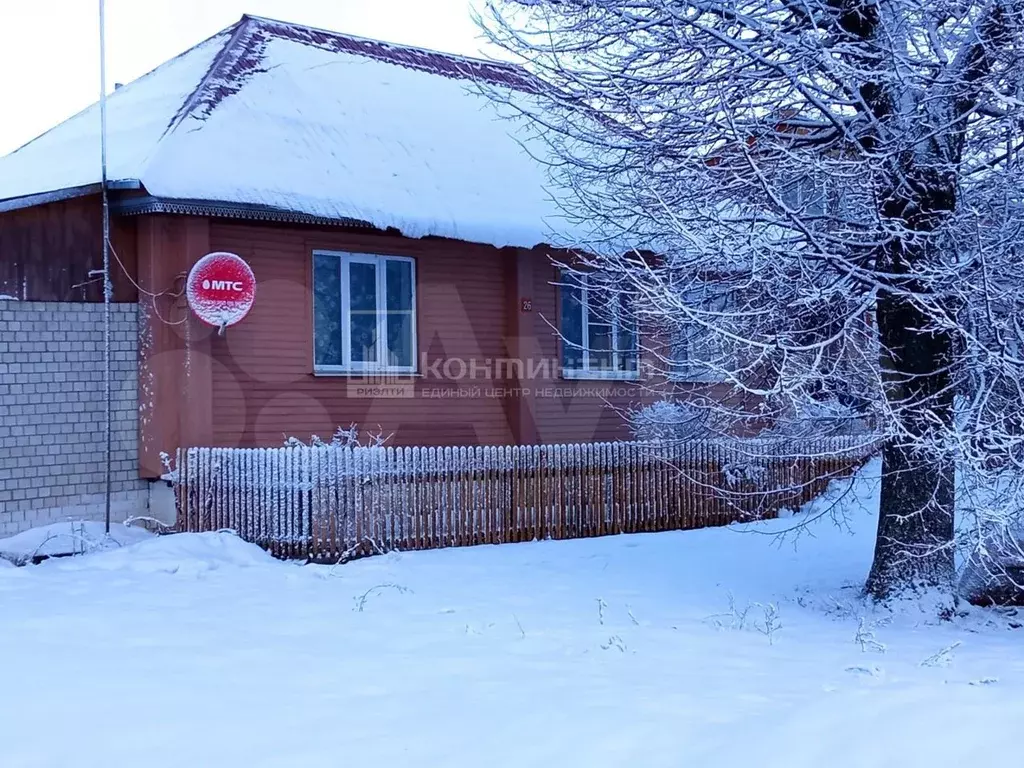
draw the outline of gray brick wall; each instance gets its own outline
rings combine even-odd
[[[69,519],[101,519],[104,512],[105,465],[103,355],[103,304],[5,301],[0,299],[0,538],[42,524]],[[137,477],[137,304],[114,304],[112,310],[113,487],[113,512],[118,519],[146,511],[149,484]]]

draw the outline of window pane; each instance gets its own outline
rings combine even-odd
[[[377,362],[377,305],[376,282],[376,264],[353,262],[349,264],[350,333],[351,357],[352,363],[370,363]]]
[[[620,324],[618,328],[618,333],[616,341],[616,350],[623,352],[631,352],[636,351],[638,346],[636,334],[631,323],[627,321]]]
[[[607,323],[598,323],[590,320],[588,324],[588,357],[590,370],[613,370],[612,333],[612,325]]]
[[[618,332],[616,340],[616,351],[623,352],[634,352],[638,350],[638,340],[636,330],[636,317],[631,311],[631,301],[629,295],[623,292],[618,295],[617,303],[618,307],[618,316],[617,321]]]
[[[791,210],[799,211],[801,203],[801,196],[799,182],[795,181],[789,181],[783,187],[781,191],[781,198],[784,205]]]
[[[404,367],[413,367],[413,331],[412,312],[389,312],[387,319],[387,338],[388,358],[386,362],[387,366]]]
[[[802,201],[808,214],[812,216],[822,216],[825,212],[825,205],[826,201],[824,185],[812,177],[806,179],[802,193]]]
[[[563,337],[562,349],[563,347],[562,362],[564,368],[577,370],[583,368],[583,352],[581,348],[582,343],[583,313],[581,291],[578,287],[564,284],[561,288],[561,333]]]
[[[801,214],[811,216],[822,216],[825,211],[825,186],[812,175],[801,175],[788,178],[783,184],[781,190],[781,199],[787,207]]]
[[[408,261],[388,259],[385,263],[387,326],[386,336],[387,342],[387,352],[386,365],[398,367],[410,367],[414,366],[413,355],[413,317],[412,313],[414,289],[413,276],[413,264]]]
[[[386,284],[387,308],[388,312],[397,311],[408,311],[412,310],[413,295],[412,262],[391,259],[386,261],[385,273],[386,277]]]
[[[691,351],[693,342],[691,338],[692,332],[692,327],[688,324],[679,329],[676,335],[672,350],[673,366],[673,374],[680,376],[685,376],[689,371],[691,367]]]
[[[633,372],[637,371],[637,355],[638,347],[637,336],[631,323],[627,320],[622,323],[619,327],[616,342],[616,349],[619,353],[618,358],[620,371]]]
[[[613,314],[613,308],[607,304],[607,295],[592,288],[588,292],[588,304],[587,308],[588,316],[588,324],[594,324],[611,325]]]
[[[612,326],[608,323],[601,323],[590,321],[588,325],[589,338],[588,341],[588,349],[591,351],[608,351],[612,350]]]
[[[341,305],[341,259],[332,255],[315,254],[314,259],[314,344],[315,364],[319,366],[339,366],[343,364],[342,352]]]
[[[679,331],[674,352],[676,364],[673,373],[677,378],[694,381],[713,381],[720,378],[713,368],[717,365],[729,365],[726,355],[726,343],[718,333],[698,323],[686,323]],[[692,291],[685,302],[699,312],[705,313],[708,322],[713,328],[720,327],[725,328],[728,324],[728,318],[715,317],[709,313],[727,312],[733,305],[732,294],[714,293],[710,285]]]

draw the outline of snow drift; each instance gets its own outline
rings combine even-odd
[[[256,545],[244,542],[233,532],[221,531],[206,533],[182,533],[156,537],[128,546],[62,563],[61,567],[84,570],[127,571],[141,573],[165,573],[190,575],[230,568],[268,567],[278,562]]]
[[[977,611],[943,622],[874,610],[857,596],[871,559],[878,466],[874,461],[852,483],[836,484],[828,496],[791,518],[714,529],[394,554],[334,567],[281,564],[226,533],[153,538],[121,549],[2,572],[0,581],[0,653],[4,690],[14,693],[0,720],[0,761],[5,767],[154,768],[215,765],[261,768],[353,764],[511,768],[524,766],[778,768],[960,768],[963,764],[1014,765],[1019,759],[1019,701],[1024,689],[1024,651],[1018,634],[995,612]],[[802,521],[810,535],[775,538]],[[773,610],[777,626],[768,633],[764,617]],[[835,526],[832,513],[850,525]]]
[[[121,547],[151,538],[154,535],[142,528],[112,524],[109,537],[105,532],[105,523],[90,521],[67,521],[29,529],[11,537],[0,539],[0,559],[19,565],[29,562],[36,558],[49,558],[97,552]]]

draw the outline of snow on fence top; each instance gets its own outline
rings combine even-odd
[[[280,475],[238,472],[235,484],[255,487],[268,484],[309,491],[318,485],[346,477],[375,478],[398,475],[414,477],[441,472],[469,473],[491,471],[513,471],[517,466],[530,469],[556,461],[562,469],[618,465],[627,454],[648,460],[671,461],[672,456],[699,462],[714,461],[721,464],[724,473],[746,478],[760,466],[770,462],[793,463],[839,458],[864,459],[877,449],[877,438],[872,435],[858,436],[832,436],[815,440],[763,439],[759,438],[650,441],[625,441],[543,445],[414,447],[309,445],[297,443],[275,448],[191,448],[178,451],[178,463],[186,456],[194,463],[202,462],[213,475],[233,464],[242,466],[248,459],[265,466],[286,464],[297,469],[298,474]]]
[[[111,94],[108,105],[110,179],[125,185],[139,185],[159,199],[248,204],[335,220],[354,220],[382,228],[393,227],[412,237],[435,235],[502,246],[528,247],[552,241],[552,226],[569,233],[550,194],[544,165],[530,156],[541,152],[535,141],[515,133],[516,124],[478,90],[480,82],[527,100],[534,84],[520,67],[379,42],[246,15],[240,22]],[[0,201],[94,184],[99,181],[99,110],[94,105],[0,161]]]

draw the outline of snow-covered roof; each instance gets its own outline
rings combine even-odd
[[[111,94],[108,100],[109,179],[123,186],[141,185],[152,197],[168,200],[195,200],[261,206],[329,219],[362,221],[381,228],[393,227],[412,237],[435,235],[477,242],[525,247],[552,242],[552,231],[569,234],[552,197],[545,167],[509,115],[480,92],[479,83],[507,90],[517,98],[529,99],[533,81],[519,67],[375,41],[247,15],[238,23]],[[99,108],[96,104],[0,160],[0,201],[91,185],[100,181]]]

